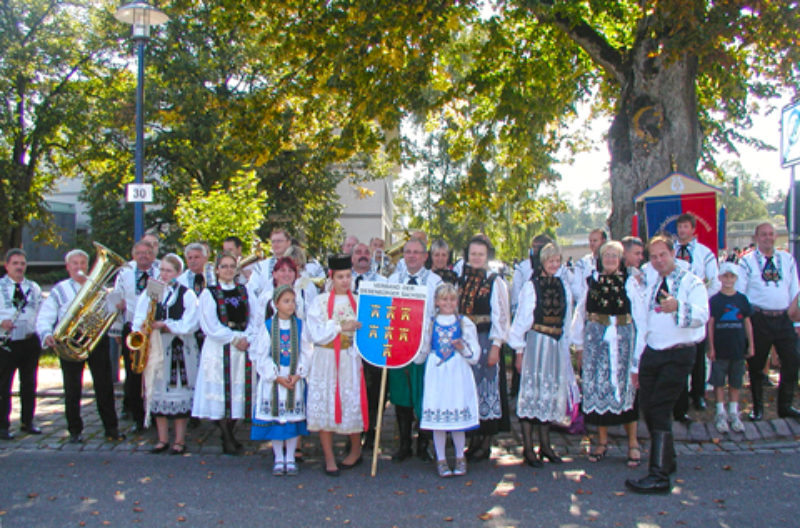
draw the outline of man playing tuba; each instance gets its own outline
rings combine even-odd
[[[68,427],[70,443],[82,443],[83,422],[81,417],[80,408],[84,363],[88,363],[92,375],[98,411],[105,430],[107,441],[122,441],[126,437],[119,432],[111,375],[111,369],[108,336],[103,336],[85,361],[71,361],[60,358],[65,394],[65,413]],[[87,253],[79,249],[73,249],[64,256],[69,278],[61,281],[55,285],[41,307],[36,322],[36,331],[44,348],[56,346],[53,332],[58,322],[65,317],[71,302],[86,281],[89,257]]]

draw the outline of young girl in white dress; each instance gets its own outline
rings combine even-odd
[[[452,284],[444,283],[436,289],[435,302],[437,314],[427,331],[422,349],[414,361],[419,364],[426,363],[420,429],[433,431],[434,443],[437,459],[437,470],[440,477],[466,474],[467,466],[464,452],[465,444],[465,431],[479,427],[479,415],[477,389],[471,366],[478,362],[481,352],[476,327],[470,319],[457,315],[458,291]],[[454,469],[450,470],[446,457],[446,433],[451,432],[456,456]]]
[[[251,440],[271,440],[274,454],[273,476],[296,475],[298,470],[295,458],[295,450],[301,435],[307,435],[304,379],[307,375],[311,360],[312,345],[303,329],[303,322],[296,314],[296,295],[291,285],[280,285],[274,289],[271,301],[276,311],[257,331],[254,345],[250,350],[252,360],[258,374],[254,403]]]

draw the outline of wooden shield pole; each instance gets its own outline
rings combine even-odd
[[[383,366],[381,378],[379,402],[374,443],[373,448],[371,472],[371,478],[376,476],[378,456],[380,449],[380,443],[382,424],[383,414],[385,403],[385,393],[388,369]]]

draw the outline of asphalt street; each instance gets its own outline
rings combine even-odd
[[[204,454],[177,456],[119,452],[7,451],[0,454],[0,528],[135,526],[159,527],[252,526],[367,526],[371,527],[484,526],[552,526],[563,527],[634,526],[642,528],[682,526],[697,527],[798,526],[797,491],[800,484],[800,459],[797,448],[772,449],[765,447],[754,451],[680,456],[674,490],[669,496],[637,496],[625,491],[624,480],[645,471],[626,468],[621,453],[593,465],[581,456],[560,466],[549,464],[537,470],[522,465],[517,457],[508,455],[472,465],[466,477],[440,479],[432,464],[414,460],[397,465],[382,459],[377,477],[370,478],[367,462],[337,478],[325,477],[318,459],[310,458],[303,463],[298,477],[274,477],[270,474],[271,456],[266,450],[239,457]]]

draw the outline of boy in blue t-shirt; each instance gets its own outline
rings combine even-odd
[[[710,381],[714,388],[716,403],[715,427],[720,433],[744,431],[744,426],[739,416],[738,402],[745,371],[745,358],[754,356],[754,345],[751,321],[752,308],[746,296],[736,291],[735,286],[739,274],[738,265],[730,262],[725,262],[720,266],[719,277],[722,286],[721,290],[709,299],[710,315],[707,328],[708,336],[708,357],[712,362]],[[729,410],[726,416],[724,401],[724,392],[726,377],[728,381],[729,395]]]

